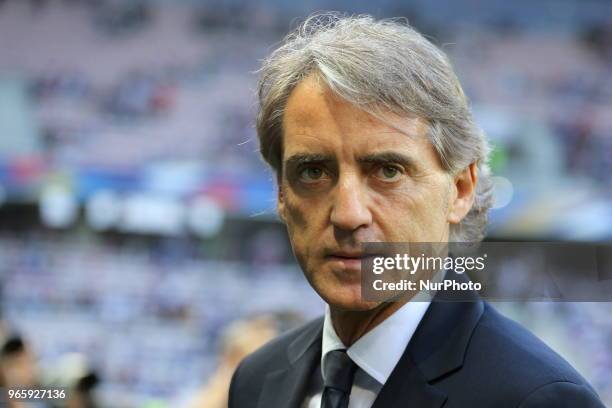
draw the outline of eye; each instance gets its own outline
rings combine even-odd
[[[302,181],[307,182],[314,182],[321,179],[324,175],[324,171],[320,167],[316,167],[312,166],[311,167],[307,167],[303,169],[299,172],[299,176]]]
[[[402,170],[398,167],[393,165],[385,165],[377,169],[376,176],[382,180],[388,182],[393,181],[397,181],[402,174]]]

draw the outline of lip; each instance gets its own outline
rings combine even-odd
[[[329,261],[334,262],[341,264],[344,268],[349,269],[361,269],[362,259],[361,257],[348,257],[342,256],[330,255],[325,258]]]
[[[367,259],[372,257],[374,255],[366,255],[362,253],[335,252],[335,253],[330,254],[325,257],[328,261],[337,262],[341,264],[348,269],[360,269],[363,261]]]
[[[364,257],[364,255],[362,251],[332,251],[327,254],[327,255],[332,257],[345,258],[360,258]]]

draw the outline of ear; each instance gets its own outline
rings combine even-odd
[[[477,165],[475,161],[454,177],[453,184],[451,188],[452,193],[448,216],[448,222],[452,224],[459,224],[472,208],[474,202],[477,182],[478,181]]]

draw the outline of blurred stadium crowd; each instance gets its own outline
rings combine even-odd
[[[321,303],[309,289],[296,267],[254,259],[238,261],[206,259],[186,249],[194,244],[180,241],[154,242],[131,240],[122,244],[48,236],[41,233],[26,238],[2,237],[3,314],[26,338],[39,357],[40,382],[70,386],[82,376],[91,375],[104,379],[97,392],[106,406],[141,406],[143,402],[157,398],[174,401],[167,406],[178,406],[180,399],[189,397],[215,370],[219,350],[231,346],[236,340],[246,344],[240,346],[252,350],[251,341],[259,345],[257,330],[253,336],[240,332],[232,339],[222,339],[228,323],[252,316],[271,319],[270,330],[276,331],[301,321],[304,316],[314,317],[322,311]],[[303,300],[298,309],[292,308],[295,297]]]
[[[258,3],[220,1],[0,0],[0,269],[2,328],[0,335],[0,380],[5,384],[40,383],[72,387],[75,398],[64,406],[85,407],[222,407],[228,378],[238,358],[284,329],[318,314],[324,309],[292,262],[282,230],[274,221],[274,191],[271,177],[258,157],[253,123],[258,63],[291,27],[293,19],[323,8],[372,13],[380,17],[403,16],[449,53],[480,122],[495,147],[491,165],[498,176],[496,206],[491,215],[491,239],[612,240],[612,5],[604,1],[542,1],[537,3],[492,1],[376,2],[317,1],[304,5],[277,0]],[[500,304],[504,311],[527,324],[571,361],[590,379],[607,403],[612,403],[612,320],[605,304],[541,304]]]

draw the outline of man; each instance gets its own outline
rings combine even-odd
[[[278,213],[287,228],[293,251],[308,281],[328,305],[326,316],[277,338],[244,360],[233,376],[229,398],[230,408],[321,407],[325,408],[400,407],[603,407],[594,390],[570,365],[522,327],[498,314],[491,306],[475,298],[470,302],[369,302],[362,299],[360,266],[364,256],[362,242],[426,242],[477,241],[482,238],[491,201],[486,139],[474,123],[466,99],[446,56],[412,28],[396,20],[376,21],[367,16],[350,17],[329,14],[310,17],[264,62],[259,92],[260,108],[257,123],[262,155],[276,172],[278,184]]]

